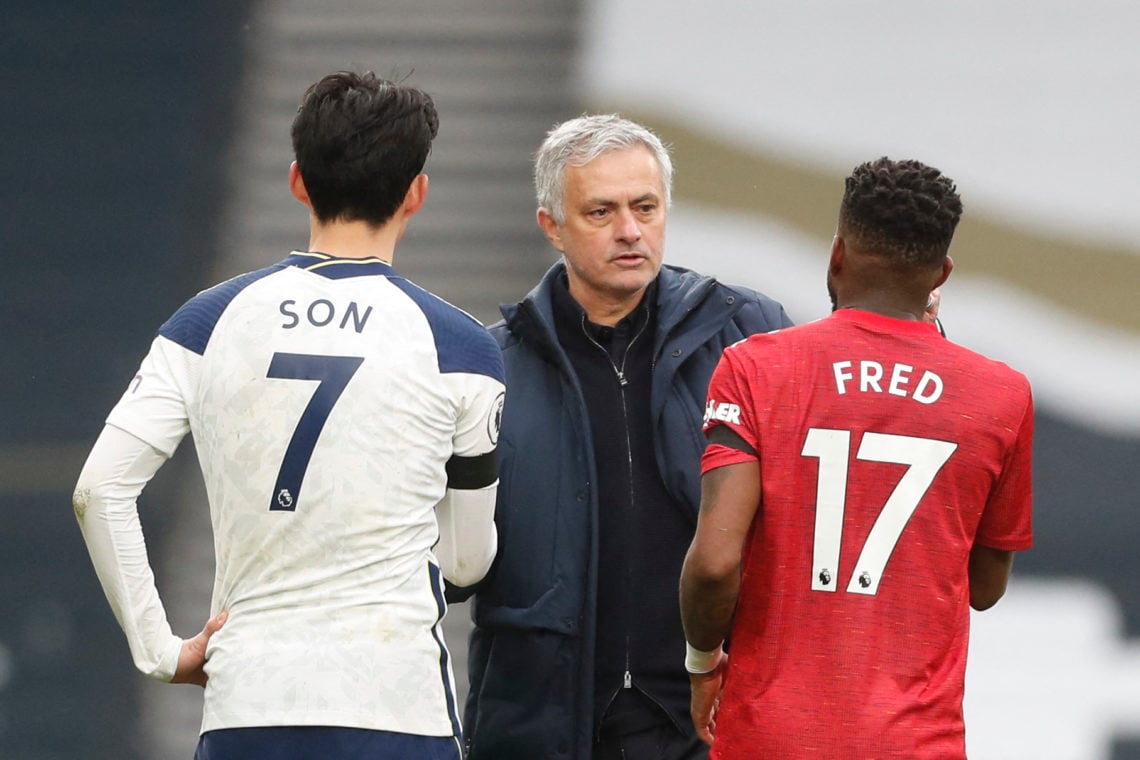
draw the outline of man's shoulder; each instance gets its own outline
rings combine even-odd
[[[551,339],[553,332],[548,294],[542,292],[542,283],[520,302],[500,305],[502,318],[490,325],[488,330],[506,356],[513,350],[528,344],[532,348]]]
[[[506,348],[508,344],[514,343],[517,339],[510,329],[506,319],[501,319],[488,326],[487,330],[495,340],[501,348]]]
[[[753,288],[722,282],[714,277],[679,267],[663,267],[661,283],[663,291],[660,301],[667,313],[687,314],[692,313],[699,318],[722,322],[726,327],[732,325],[732,332],[739,332],[741,336],[780,329],[793,325],[782,305],[776,300]]]
[[[669,292],[680,298],[705,297],[709,294],[723,296],[728,303],[752,303],[773,306],[782,310],[780,303],[764,293],[751,287],[725,282],[712,275],[703,274],[694,270],[672,265],[664,265],[661,271],[662,286]]]
[[[411,301],[424,317],[431,331],[436,347],[440,371],[445,373],[458,372],[481,374],[503,381],[502,357],[498,347],[489,334],[489,330],[475,317],[456,305],[425,289],[401,277],[393,277],[388,280]]]
[[[1031,394],[1030,382],[1027,376],[1015,368],[998,359],[993,358],[962,345],[947,340],[955,362],[960,370],[978,378],[985,378],[985,382],[991,386],[999,386],[1014,394]]]
[[[747,304],[753,304],[765,308],[783,310],[782,304],[769,296],[752,288],[735,284],[725,283],[715,280],[717,286],[730,297]]]
[[[202,354],[222,314],[237,297],[250,286],[266,277],[282,270],[282,266],[279,264],[238,275],[204,290],[189,299],[160,327],[159,334],[195,353]]]

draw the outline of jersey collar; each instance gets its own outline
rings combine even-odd
[[[851,308],[843,308],[830,313],[829,318],[858,324],[870,329],[882,332],[904,333],[916,335],[941,335],[936,325],[932,323],[895,318],[864,310]]]
[[[398,276],[397,272],[390,264],[376,257],[360,258],[338,258],[324,253],[293,251],[282,263],[286,266],[294,266],[331,279],[340,279],[361,276]]]

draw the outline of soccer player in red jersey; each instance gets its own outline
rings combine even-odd
[[[920,162],[883,159],[859,165],[847,179],[826,279],[835,312],[815,322],[749,338],[726,350],[710,384],[705,423],[709,444],[702,461],[702,500],[697,531],[685,560],[680,591],[692,686],[692,717],[714,760],[816,758],[938,760],[966,758],[962,707],[970,612],[995,605],[1006,589],[1014,553],[1031,546],[1031,448],[1034,408],[1027,378],[1007,366],[950,342],[923,316],[930,293],[947,279],[953,266],[947,252],[963,207],[952,180]],[[730,636],[730,655],[721,645]]]

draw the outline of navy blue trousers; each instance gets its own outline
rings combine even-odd
[[[257,727],[215,730],[202,733],[194,756],[195,760],[461,760],[460,743],[455,737],[431,737],[384,731],[342,727],[301,726],[297,727]]]

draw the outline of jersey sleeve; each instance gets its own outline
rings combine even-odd
[[[740,343],[725,350],[710,381],[703,427],[706,436],[714,427],[722,425],[732,430],[752,448],[752,453],[717,443],[707,446],[701,461],[702,474],[719,467],[758,460],[759,442],[752,400],[757,394],[749,389],[750,373],[746,370],[748,363],[738,350],[745,343]]]
[[[454,453],[464,457],[477,456],[494,450],[497,444],[505,396],[505,388],[502,381],[485,375],[470,374],[465,376],[463,402],[458,414],[454,444]]]
[[[442,574],[450,586],[462,588],[474,585],[486,575],[497,553],[497,533],[493,522],[498,480],[496,450],[505,397],[501,353],[489,335],[483,334],[493,352],[494,361],[478,363],[481,371],[454,372],[446,376],[455,393],[457,412],[452,454],[446,465],[447,485],[444,497],[435,508],[440,537],[434,549]]]
[[[188,404],[200,366],[201,356],[164,337],[160,336],[155,338],[148,353],[124,394],[108,416],[106,422],[146,442],[167,457],[172,456],[180,442],[189,430]]]
[[[498,380],[479,373],[453,377],[453,382],[462,383],[468,392],[460,396],[462,401],[453,442],[453,453],[447,464],[447,485],[444,496],[435,509],[440,538],[433,548],[442,575],[450,587],[463,588],[473,586],[487,574],[497,553],[498,543],[494,519],[498,480],[496,449],[504,399],[504,385]]]
[[[469,489],[483,488],[497,481],[497,468],[494,455],[497,444],[506,389],[502,381],[492,376],[476,373],[456,373],[449,376],[449,380],[455,388],[458,401],[452,455],[447,465],[448,488]]]
[[[1030,395],[1014,442],[988,500],[976,533],[976,543],[999,550],[1016,551],[1028,549],[1032,544],[1032,525],[1031,516],[1032,494],[1032,476],[1031,457],[1034,426],[1034,412],[1032,398]]]

